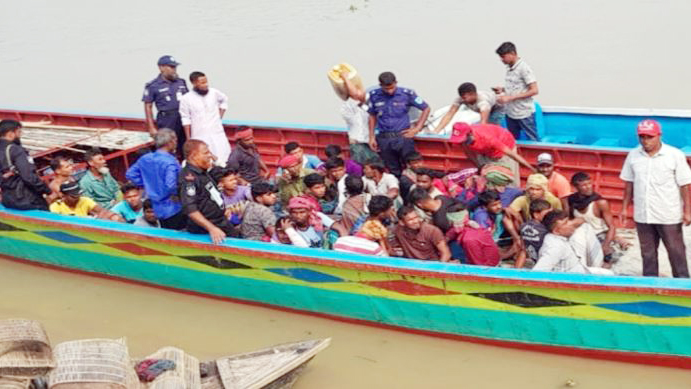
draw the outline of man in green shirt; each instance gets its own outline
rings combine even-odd
[[[305,176],[315,172],[314,170],[302,167],[302,161],[293,155],[288,154],[279,161],[279,166],[284,170],[282,175],[277,178],[277,184],[281,203],[284,208],[286,207],[292,197],[303,195],[306,190],[306,186],[303,180]]]
[[[81,179],[79,183],[83,195],[92,199],[101,206],[106,209],[110,209],[123,197],[118,184],[109,172],[105,159],[102,153],[99,149],[95,148],[85,153],[85,159],[89,168],[87,172]]]

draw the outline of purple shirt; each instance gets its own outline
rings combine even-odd
[[[248,201],[252,201],[251,188],[250,186],[238,185],[235,192],[232,196],[228,196],[225,192],[221,192],[225,208],[229,208],[228,207],[246,200]]]
[[[349,159],[345,159],[345,166],[346,174],[351,175],[362,176],[363,172],[363,167],[359,164],[353,160]]]

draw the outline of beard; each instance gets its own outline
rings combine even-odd
[[[209,91],[208,89],[202,90],[198,88],[193,88],[194,91],[203,96],[205,96]]]

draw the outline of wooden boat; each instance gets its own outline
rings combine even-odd
[[[0,256],[9,259],[150,285],[195,294],[310,314],[339,320],[492,345],[691,369],[691,281],[679,279],[601,276],[527,271],[364,256],[242,240],[228,239],[223,245],[212,245],[207,236],[132,226],[123,231],[121,224],[107,221],[76,218],[35,211],[26,212],[0,209]],[[548,149],[557,155],[563,167],[589,170],[599,181],[601,192],[618,184],[611,158],[622,160],[625,150],[554,144],[532,144],[523,142],[521,146],[525,154],[532,155]],[[279,148],[289,139],[303,144],[307,152],[319,152],[328,143],[344,143],[344,133],[338,129],[316,128],[263,127],[250,122],[254,127],[260,150],[270,164],[274,164],[280,155]],[[77,115],[18,112],[0,114],[31,122],[47,119],[58,125],[140,130],[144,127],[141,119]],[[417,142],[426,158],[437,167],[458,168],[464,164],[463,156],[444,141],[424,138]],[[133,151],[110,154],[111,166],[127,167]],[[234,129],[235,123],[228,123],[229,135]]]

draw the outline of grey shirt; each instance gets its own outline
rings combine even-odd
[[[505,80],[505,91],[506,95],[511,96],[523,93],[529,90],[528,85],[537,81],[531,68],[525,61],[519,59],[515,64],[507,69]],[[509,102],[505,107],[507,116],[513,119],[523,119],[529,117],[534,111],[534,103],[532,97],[527,97]]]

